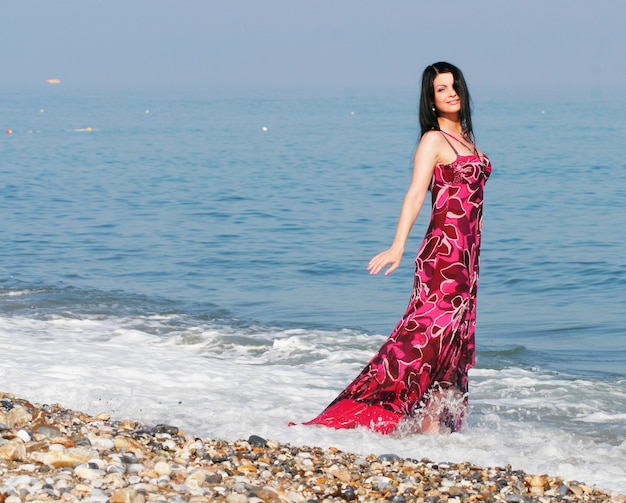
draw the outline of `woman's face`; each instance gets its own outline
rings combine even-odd
[[[441,73],[436,75],[433,82],[434,92],[434,105],[439,115],[452,114],[459,113],[461,109],[461,101],[454,88],[454,79],[452,73]]]

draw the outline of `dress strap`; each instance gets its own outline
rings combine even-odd
[[[448,143],[454,151],[458,158],[460,155],[449,140],[448,141],[448,137],[452,138],[460,144],[469,149],[469,147],[462,141],[455,136],[442,130],[438,130],[444,135],[444,137]],[[473,143],[471,143],[473,150],[474,155],[478,156],[478,151],[476,147]]]
[[[445,131],[440,130],[441,134],[442,132],[443,137],[452,149],[456,155],[457,158],[461,156],[460,155],[449,139],[447,137],[448,133],[443,132]]]

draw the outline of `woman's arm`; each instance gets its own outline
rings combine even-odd
[[[403,202],[397,226],[394,240],[390,248],[380,253],[371,259],[367,268],[370,274],[376,274],[388,265],[385,275],[392,273],[400,264],[409,233],[423,205],[432,177],[435,166],[439,160],[439,154],[441,150],[441,137],[433,131],[425,134],[421,139],[415,154],[412,179]]]

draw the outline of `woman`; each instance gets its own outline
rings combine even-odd
[[[409,305],[403,317],[379,351],[350,385],[316,418],[304,424],[318,424],[336,428],[349,428],[362,425],[381,433],[432,433],[459,430],[467,403],[468,371],[475,364],[474,347],[475,319],[484,184],[491,171],[490,161],[475,147],[470,112],[470,98],[462,72],[452,64],[441,62],[428,66],[423,72],[419,115],[422,136],[415,153],[413,177],[403,203],[393,243],[389,249],[375,256],[368,264],[369,273],[376,274],[386,268],[385,274],[389,274],[399,267],[409,233],[419,213],[429,188],[432,195],[432,212],[429,226],[416,258],[414,287]]]

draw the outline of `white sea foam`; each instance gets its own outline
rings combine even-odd
[[[625,399],[620,387],[605,389],[597,383],[546,372],[516,368],[478,369],[472,372],[468,421],[460,434],[403,437],[381,436],[365,430],[337,431],[320,427],[288,426],[289,421],[300,422],[317,415],[359,370],[383,338],[347,331],[333,332],[298,330],[247,329],[239,331],[231,327],[180,325],[178,330],[172,330],[172,317],[138,319],[99,317],[84,318],[55,316],[44,319],[0,317],[0,345],[3,349],[3,363],[0,373],[1,389],[42,403],[59,402],[68,407],[95,413],[106,410],[118,419],[129,417],[151,424],[168,421],[196,434],[213,438],[239,439],[255,434],[295,444],[330,446],[363,454],[392,452],[401,456],[438,461],[470,461],[484,465],[506,465],[583,481],[606,489],[626,491],[626,443],[616,436],[603,438],[587,425],[623,423],[625,413],[612,410],[609,404]],[[156,334],[167,325],[171,334],[165,337]]]
[[[29,290],[7,290],[9,291],[0,292],[0,297],[17,297],[27,295],[31,293],[31,291]]]
[[[626,422],[626,414],[623,413],[613,414],[602,412],[595,412],[587,415],[574,418],[575,420],[580,421],[592,423],[605,423],[622,422]]]

